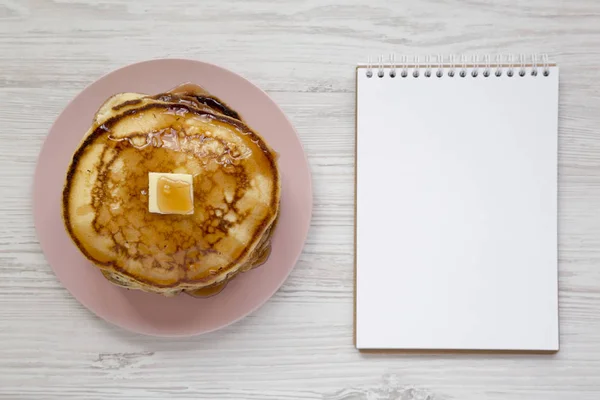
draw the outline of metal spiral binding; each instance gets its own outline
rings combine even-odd
[[[421,62],[421,57],[417,55],[413,56],[411,61],[406,55],[401,56],[398,63],[393,52],[386,63],[384,55],[379,55],[375,64],[371,56],[368,56],[365,73],[367,78],[383,78],[387,75],[391,78],[405,78],[410,77],[417,78],[421,76],[422,69],[424,78],[430,78],[434,77],[441,78],[445,76],[452,78],[456,77],[465,78],[469,77],[476,78],[480,76],[484,78],[494,77],[502,77],[505,73],[507,77],[525,77],[528,71],[531,76],[535,77],[539,75],[546,77],[550,75],[550,66],[548,54],[533,54],[529,55],[523,54],[516,56],[512,54],[507,55],[497,54],[492,63],[492,55],[486,54],[482,56],[476,54],[471,56],[461,55],[459,60],[454,54],[447,56],[439,55],[428,55],[424,57],[424,62]]]

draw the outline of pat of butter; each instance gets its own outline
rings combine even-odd
[[[171,173],[161,173],[149,172],[149,202],[148,206],[151,213],[170,214],[193,214],[194,210],[193,203],[193,177],[191,174]]]

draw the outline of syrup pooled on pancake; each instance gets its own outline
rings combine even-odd
[[[280,180],[274,153],[261,137],[244,124],[238,114],[227,105],[197,86],[183,85],[169,93],[152,96],[130,93],[113,96],[103,105],[75,155],[68,172],[63,197],[63,214],[67,230],[83,254],[102,270],[105,277],[118,285],[169,295],[183,291],[198,296],[216,293],[234,276],[264,262],[270,252],[270,240],[279,210]],[[193,214],[152,214],[148,209],[149,172],[193,175]]]

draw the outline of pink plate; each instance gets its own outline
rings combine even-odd
[[[47,260],[62,283],[82,304],[107,321],[134,332],[162,336],[186,336],[204,333],[218,329],[239,320],[265,303],[280,287],[296,263],[304,245],[311,219],[312,197],[310,171],[302,146],[291,123],[268,95],[245,79],[223,68],[197,61],[177,59],[165,59],[137,63],[112,72],[93,83],[77,96],[64,110],[53,125],[43,146],[35,173],[34,190],[34,215],[37,234]],[[222,292],[210,298],[199,299],[184,295],[168,298],[135,290],[122,289],[110,283],[81,255],[64,230],[61,215],[61,195],[67,167],[78,144],[90,125],[95,112],[109,96],[121,92],[159,93],[186,82],[199,84],[232,106],[279,154],[279,166],[282,177],[282,198],[280,219],[273,237],[273,249],[268,261],[260,267],[239,276],[228,284]]]

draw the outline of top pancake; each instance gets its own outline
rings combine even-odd
[[[231,117],[231,110],[225,105],[220,109],[206,100],[209,96],[166,95],[149,97],[138,94],[128,93],[115,96],[107,101],[99,111],[93,125],[76,152],[68,172],[63,195],[63,214],[67,230],[83,254],[106,272],[117,273],[129,280],[160,290],[194,290],[221,282],[243,269],[259,248],[263,236],[268,233],[278,213],[280,194],[280,179],[273,152],[263,139],[238,119]],[[148,212],[148,172],[188,173],[194,176],[194,215],[161,215]]]

